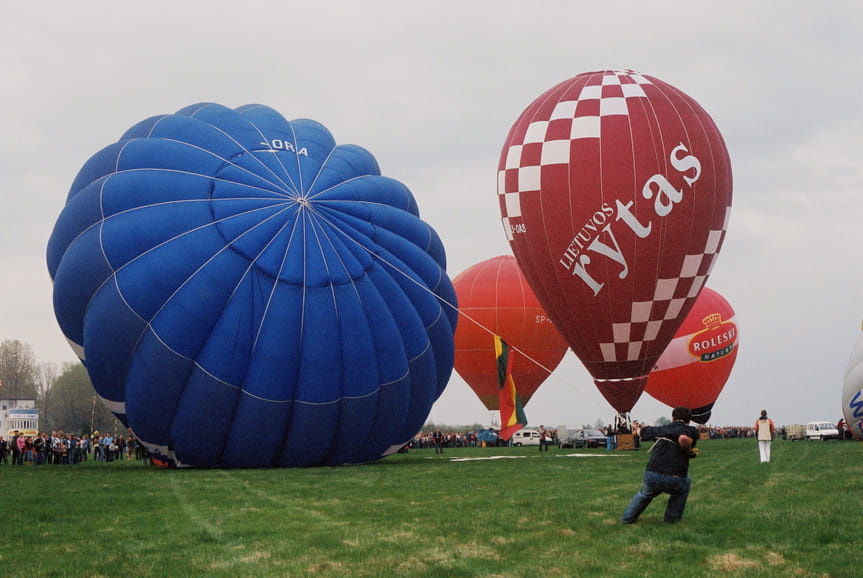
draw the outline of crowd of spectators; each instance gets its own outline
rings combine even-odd
[[[702,425],[697,427],[702,434],[706,434],[711,439],[753,438],[756,434],[753,426],[710,426]],[[479,445],[477,434],[471,430],[464,433],[456,432],[443,432],[444,437],[443,446],[448,448],[465,447],[473,447]],[[433,431],[425,431],[417,434],[407,446],[412,449],[419,449],[434,448]],[[785,439],[787,429],[783,426],[777,429],[777,437]],[[557,430],[549,430],[555,435]]]
[[[443,442],[443,447],[449,448],[464,447],[474,447],[478,445],[478,439],[476,433],[472,431],[468,431],[464,433],[456,432],[442,432],[444,437]],[[410,449],[417,449],[434,448],[433,431],[427,432],[420,432],[412,439],[408,446]]]
[[[11,438],[7,440],[0,436],[0,465],[72,465],[88,461],[90,459],[103,462],[112,462],[116,460],[130,459],[147,460],[147,451],[131,436],[125,437],[121,434],[115,436],[110,433],[100,434],[97,430],[91,435],[65,433],[61,431],[52,431],[50,435],[46,432],[41,432],[36,436],[19,435],[18,431],[13,431]]]

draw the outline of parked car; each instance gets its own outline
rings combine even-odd
[[[824,421],[815,421],[807,423],[807,438],[809,441],[814,440],[839,439],[839,432],[834,423]]]
[[[531,445],[540,446],[540,434],[538,430],[530,429],[521,429],[514,433],[511,439],[513,446],[526,446]]]
[[[590,448],[605,447],[606,443],[606,434],[596,429],[580,429],[572,432],[565,440],[561,440],[560,447],[582,448],[586,447]]]

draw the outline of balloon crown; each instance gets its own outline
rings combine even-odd
[[[707,329],[713,329],[719,327],[722,323],[721,314],[717,313],[712,314],[708,315],[701,320]]]

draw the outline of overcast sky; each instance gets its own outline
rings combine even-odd
[[[0,0],[0,340],[17,339],[32,345],[38,361],[76,361],[54,319],[44,248],[72,181],[83,162],[141,119],[206,100],[234,108],[251,102],[269,105],[288,118],[312,118],[326,125],[339,143],[363,145],[377,158],[383,174],[404,182],[415,194],[422,217],[436,229],[445,244],[451,278],[478,261],[511,252],[502,229],[496,191],[497,162],[509,128],[534,98],[555,84],[585,71],[627,68],[660,78],[695,98],[713,118],[725,138],[732,161],[734,186],[731,220],[725,243],[707,285],[729,300],[739,321],[740,349],[735,368],[713,411],[712,425],[751,425],[764,407],[779,425],[840,417],[844,368],[863,321],[863,113],[863,5],[859,2],[596,2],[462,1],[297,2],[261,0],[254,2],[17,2]],[[525,407],[532,425],[582,424],[610,420],[614,414],[572,351]],[[447,388],[429,418],[447,424],[490,423],[492,416],[455,372]],[[651,422],[671,411],[645,394],[633,409],[633,418]]]

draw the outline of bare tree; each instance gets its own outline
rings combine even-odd
[[[35,399],[39,374],[33,351],[30,345],[17,340],[5,340],[0,345],[0,380],[2,380],[2,390],[0,390],[0,396],[7,399]]]
[[[59,369],[57,364],[53,362],[42,362],[38,364],[39,374],[39,381],[37,385],[37,405],[40,409],[41,417],[42,429],[50,429],[49,415],[50,399],[50,394],[59,376]]]

